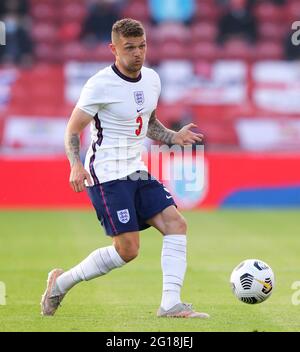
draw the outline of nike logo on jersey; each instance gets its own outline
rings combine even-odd
[[[172,198],[172,196],[168,196],[166,195],[167,200],[168,199]]]
[[[145,108],[140,108],[142,109],[137,109],[138,114],[139,113]]]

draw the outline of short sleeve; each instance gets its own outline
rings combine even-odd
[[[156,72],[157,80],[157,89],[158,99],[161,93],[161,81],[159,76]]]
[[[86,83],[83,88],[79,99],[76,106],[85,112],[90,115],[95,116],[101,108],[101,106],[104,102],[105,94],[104,85],[100,77],[92,76]]]
[[[155,76],[154,74],[154,79],[157,97],[156,105],[155,110],[157,107],[157,105],[160,97],[161,91],[161,81],[159,76],[154,70]]]

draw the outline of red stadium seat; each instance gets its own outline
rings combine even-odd
[[[201,126],[201,131],[205,137],[205,145],[209,148],[213,146],[219,146],[217,145],[228,146],[233,146],[238,145],[238,139],[233,123],[225,121],[221,119],[217,123],[214,121],[210,122],[206,121],[205,122],[201,120],[198,125]]]
[[[90,6],[89,5],[87,1],[85,0],[86,1],[80,0],[55,0],[58,1],[59,5],[66,5],[71,3],[74,4],[84,5],[86,7]]]
[[[44,99],[44,100],[48,98],[51,100],[63,100],[63,95],[64,87],[61,81],[63,79],[63,75],[56,75],[57,79],[56,81],[54,80],[45,80],[39,81],[35,73],[32,76],[32,80],[36,81],[34,82],[39,82],[38,84],[34,85],[28,90],[29,94],[30,94],[37,99],[36,100],[40,101]],[[49,72],[48,77],[51,73]]]
[[[72,43],[67,43],[63,46],[62,51],[62,60],[65,61],[73,60],[84,61],[96,61],[109,62],[113,62],[114,58],[107,44],[103,43],[96,46],[91,46],[85,45],[79,42],[70,42]]]
[[[43,6],[45,3],[46,5],[51,7],[56,6],[62,1],[59,0],[32,0],[28,1],[30,2],[30,8],[34,8],[33,7],[41,4],[42,2]]]
[[[212,42],[203,41],[203,42],[198,41],[197,43],[193,44],[190,50],[190,58],[195,61],[198,60],[213,61],[217,60],[220,56],[220,50],[216,44]]]
[[[147,47],[147,53],[146,58],[147,62],[151,65],[155,65],[159,63],[160,59],[160,55],[159,51],[158,46],[152,43],[153,42],[148,42]]]
[[[189,53],[188,49],[185,44],[176,42],[162,42],[159,49],[159,56],[160,60],[170,60],[168,59],[175,60],[182,60],[187,59],[190,53]]]
[[[58,107],[59,109],[59,114],[57,115],[62,116],[67,116],[65,117],[71,116],[71,114],[74,108],[74,105],[73,104],[69,104],[65,102],[63,102],[65,103]]]
[[[87,7],[85,3],[75,2],[70,2],[60,6],[60,9],[59,14],[62,22],[66,22],[75,21],[82,22],[85,17],[87,13]]]
[[[39,42],[41,43],[36,43],[34,51],[37,59],[40,60],[47,62],[57,62],[60,58],[60,54],[58,49],[59,47],[57,43],[47,43]]]
[[[264,23],[259,23],[258,27],[258,31],[259,39],[261,40],[282,41],[288,30],[285,25],[281,23],[263,22]]]
[[[63,61],[74,60],[84,61],[89,60],[89,50],[92,50],[87,48],[80,43],[76,42],[72,42],[70,43],[66,43],[62,48],[61,52]]]
[[[150,34],[154,37],[152,38],[155,42],[159,42],[159,43],[170,40],[173,41],[177,41],[182,42],[187,41],[190,37],[190,30],[186,28],[183,24],[174,22],[166,22],[160,24],[152,30],[152,34]]]
[[[181,119],[182,115],[184,114],[185,106],[181,101],[180,103],[166,104],[162,104],[164,103],[159,104],[157,110],[157,115],[159,118],[159,120],[166,124],[168,126],[169,126],[171,122],[177,121]]]
[[[49,43],[53,43],[57,41],[57,26],[51,23],[39,22],[34,23],[34,24],[31,32],[33,40],[37,42]]]
[[[201,41],[208,41],[215,42],[217,37],[218,31],[218,29],[214,22],[198,22],[191,26],[191,31],[192,39],[194,42]]]
[[[283,47],[281,43],[272,42],[268,41],[264,41],[257,43],[257,44],[254,51],[254,59],[257,60],[279,60],[283,59],[284,54],[283,51]]]
[[[255,7],[254,12],[255,16],[260,23],[267,22],[279,22],[283,20],[284,16],[284,7],[277,6],[273,4],[270,2],[258,2],[258,5]]]
[[[199,59],[200,60],[195,60],[194,65],[194,73],[198,76],[204,77],[208,79],[212,76],[213,69],[213,65],[205,60]]]
[[[286,6],[285,17],[285,19],[287,23],[290,26],[292,22],[300,20],[300,4],[299,0],[293,0]]]
[[[198,0],[197,4],[196,5],[196,10],[194,15],[194,19],[197,21],[207,21],[216,22],[220,15],[220,8],[213,3],[213,1],[206,1]]]
[[[45,21],[57,21],[59,12],[59,8],[53,3],[53,6],[50,2],[48,3],[37,2],[32,8],[31,11],[32,17],[33,15],[34,20]]]
[[[136,1],[131,1],[123,10],[121,16],[122,17],[127,17],[136,19],[146,23],[151,21],[150,20],[150,13],[149,8],[147,2],[139,0],[134,0]]]
[[[103,44],[99,44],[93,51],[92,57],[91,58],[96,61],[108,62],[112,62],[114,61],[114,57],[108,45],[109,44],[104,43]]]
[[[77,21],[73,21],[71,22],[63,22],[58,31],[58,38],[61,42],[65,42],[76,41],[80,37],[81,29],[81,25]]]
[[[62,80],[63,72],[63,67],[59,65],[54,65],[46,63],[39,63],[34,66],[34,70],[33,72],[28,79],[32,79],[30,78],[33,77],[38,81],[46,81],[48,85],[49,84],[56,84]]]
[[[225,42],[224,46],[221,50],[221,54],[222,58],[227,59],[236,59],[241,60],[250,61],[252,57],[252,53],[253,47],[246,42],[247,41],[240,39],[234,38]]]

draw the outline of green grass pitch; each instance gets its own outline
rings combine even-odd
[[[299,297],[296,291],[291,288],[293,282],[300,280],[299,259],[299,216],[297,211],[230,211],[188,212],[184,213],[189,225],[188,238],[188,268],[181,298],[187,302],[192,302],[198,310],[208,312],[211,316],[211,320],[173,319],[157,318],[155,314],[160,302],[162,281],[160,265],[162,237],[155,229],[149,229],[141,233],[141,247],[139,257],[121,269],[115,270],[103,277],[79,284],[68,294],[54,317],[40,317],[40,299],[45,287],[48,271],[55,267],[69,268],[85,258],[90,252],[99,247],[110,245],[110,239],[105,236],[92,211],[0,211],[0,280],[6,285],[6,305],[0,305],[0,331],[181,331],[300,331],[299,306],[292,304],[292,296]],[[256,305],[247,305],[238,301],[232,294],[229,284],[229,277],[232,270],[239,262],[247,258],[257,258],[268,262],[275,272],[276,286],[272,295],[266,302]]]

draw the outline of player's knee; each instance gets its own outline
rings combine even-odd
[[[129,262],[136,258],[138,255],[138,249],[126,249],[128,250],[124,250],[121,255],[120,255],[125,262]]]
[[[139,250],[139,245],[135,243],[127,243],[126,245],[120,246],[117,250],[122,259],[126,262],[132,261],[134,259],[138,256]]]

